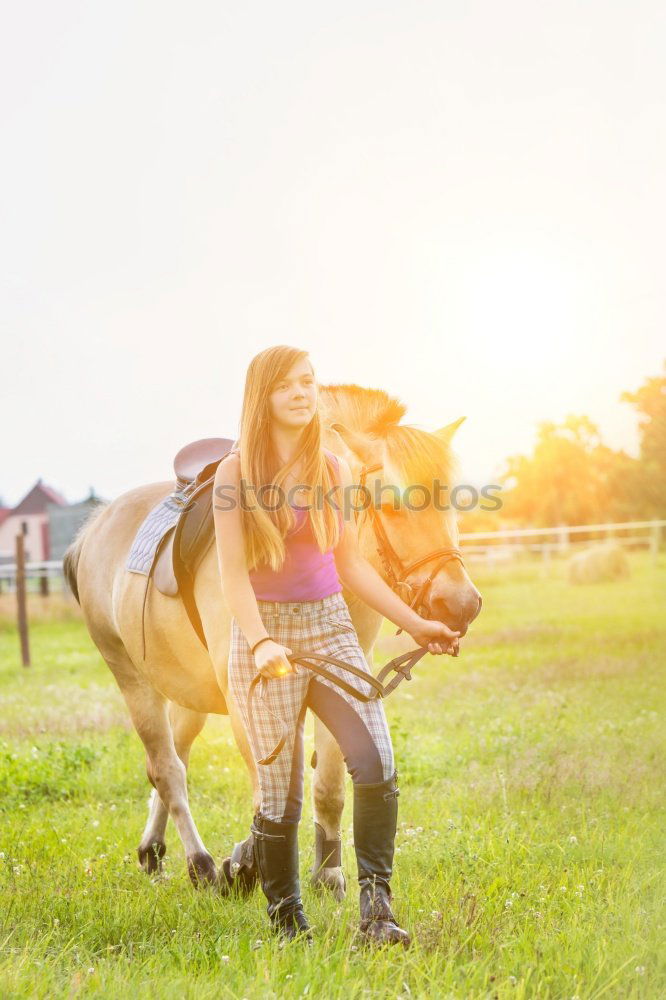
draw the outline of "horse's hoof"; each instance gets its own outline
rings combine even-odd
[[[139,862],[141,867],[147,874],[152,875],[159,873],[162,869],[162,860],[166,853],[166,843],[157,841],[145,847],[140,845],[137,851]]]
[[[218,879],[215,863],[211,855],[207,853],[197,853],[187,858],[187,865],[190,878],[195,888],[200,888],[210,886],[216,886]]]
[[[258,873],[256,867],[251,867],[243,866],[239,868],[236,875],[232,875],[232,860],[230,856],[223,860],[218,878],[220,891],[225,895],[233,893],[236,893],[242,896],[249,896],[254,890],[258,882]]]
[[[346,892],[346,882],[342,867],[333,867],[329,868],[323,867],[313,873],[311,881],[314,887],[321,890],[330,892],[335,900],[339,902],[345,898]]]

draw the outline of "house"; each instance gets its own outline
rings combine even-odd
[[[50,559],[49,507],[62,508],[68,506],[66,499],[54,489],[44,484],[40,478],[18,504],[13,508],[3,508],[0,512],[0,561],[13,562],[15,554],[15,538],[18,533],[24,534],[25,557],[27,562],[40,562]]]

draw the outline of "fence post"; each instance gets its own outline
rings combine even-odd
[[[660,545],[660,540],[661,530],[659,524],[654,523],[652,526],[650,538],[650,551],[652,559],[652,565],[656,564],[658,557]]]
[[[17,615],[21,649],[22,664],[25,668],[30,666],[30,655],[27,616],[24,536],[21,532],[16,535],[15,557],[16,573]]]
[[[569,531],[567,525],[560,525],[557,530],[558,538],[558,548],[560,553],[566,553],[569,547]]]

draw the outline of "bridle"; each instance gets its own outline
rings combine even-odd
[[[389,540],[376,508],[372,505],[368,508],[375,537],[377,551],[391,587],[408,605],[419,613],[419,609],[423,606],[427,609],[427,594],[432,583],[437,574],[449,561],[458,560],[464,568],[464,563],[460,549],[453,547],[445,547],[439,548],[405,565],[396,552]],[[406,578],[416,569],[436,559],[440,559],[416,591]],[[362,466],[360,480],[357,490],[368,489],[365,482],[367,474],[384,468],[381,462],[370,466]],[[359,507],[355,505],[354,512],[356,525],[358,523]],[[400,588],[405,588],[409,592],[406,597],[400,592]],[[402,632],[402,628],[397,628],[396,636]]]
[[[360,701],[365,702],[388,696],[403,680],[411,680],[411,669],[428,651],[428,647],[417,647],[394,658],[384,666],[376,677],[366,671],[330,655],[305,651],[293,653],[287,657],[290,663],[305,666],[317,675],[329,680],[337,686]],[[417,611],[425,604],[429,588],[440,569],[450,561],[456,559],[464,566],[461,551],[453,547],[439,548],[407,565],[402,561],[391,544],[375,508],[371,504],[369,508],[378,553],[392,589],[404,600],[398,588],[407,588],[410,598],[406,602]],[[247,697],[247,710],[251,739],[256,748],[259,744],[253,710],[253,699],[257,686],[261,683],[267,683],[267,679],[257,672],[250,684]],[[272,751],[255,762],[260,765],[269,765],[275,760],[284,747],[288,734],[286,723],[264,704],[264,709],[281,727],[281,736]],[[370,686],[372,693],[367,695],[343,679],[312,660],[330,663],[357,677]],[[436,559],[439,560],[416,592],[406,579],[415,569]],[[382,468],[382,462],[371,466],[362,466],[358,489],[368,489],[365,483],[367,474]],[[384,686],[383,681],[394,670],[396,675]],[[356,504],[354,509],[355,523],[358,523],[359,508]],[[402,628],[398,628],[396,635],[402,632]]]

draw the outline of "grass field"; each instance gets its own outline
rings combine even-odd
[[[10,598],[0,597],[0,792],[0,997],[210,998],[327,997],[653,998],[666,996],[664,893],[664,807],[666,620],[666,557],[654,566],[645,555],[635,554],[629,581],[572,588],[556,563],[546,579],[535,565],[473,574],[484,596],[484,612],[465,640],[460,657],[426,657],[417,668],[418,677],[387,701],[400,775],[400,822],[394,880],[396,912],[418,941],[409,951],[366,952],[354,942],[357,914],[350,809],[345,809],[345,860],[350,892],[343,905],[315,894],[306,880],[312,857],[311,814],[307,804],[300,832],[305,906],[316,928],[316,945],[279,948],[269,934],[261,891],[244,903],[191,889],[180,844],[170,825],[165,876],[152,881],[137,868],[136,848],[145,817],[148,792],[142,753],[115,683],[75,613],[60,614],[58,600],[38,614],[39,597],[32,598],[32,668],[21,669]],[[228,719],[211,719],[194,748],[189,783],[195,820],[218,861],[246,832],[252,814],[248,779],[231,738]]]

